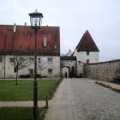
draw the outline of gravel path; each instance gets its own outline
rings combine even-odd
[[[46,115],[46,119],[44,120],[120,120],[120,94],[103,87],[96,84],[92,80],[84,78],[76,78],[74,79],[64,79],[60,85],[52,101],[50,101],[48,113]]]

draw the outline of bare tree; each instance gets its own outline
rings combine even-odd
[[[38,65],[37,65],[40,72],[40,80],[41,78],[41,70],[47,69],[45,68],[47,67],[44,61],[40,58],[39,62],[38,60]]]
[[[30,65],[29,58],[25,56],[17,54],[18,55],[13,55],[13,59],[12,57],[13,61],[12,59],[12,64],[14,67],[16,74],[16,85],[18,85],[17,78],[18,80],[18,72],[19,70],[29,66]]]

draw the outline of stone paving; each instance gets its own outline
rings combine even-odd
[[[89,79],[83,78],[77,78],[71,79],[67,78],[69,79],[64,79],[60,85],[52,101],[50,101],[48,113],[47,112],[45,120],[120,120],[120,94],[103,87],[98,85],[94,83],[95,81]]]

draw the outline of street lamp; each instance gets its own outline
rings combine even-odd
[[[36,11],[32,13],[29,13],[31,25],[32,29],[35,29],[35,37],[34,52],[34,80],[33,84],[34,88],[34,99],[33,114],[34,120],[39,120],[39,110],[37,100],[37,80],[36,76],[37,70],[37,34],[38,28],[39,30],[41,26],[41,22],[43,17],[42,13],[37,12],[37,8]]]

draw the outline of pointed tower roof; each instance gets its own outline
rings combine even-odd
[[[81,39],[76,48],[77,50],[77,52],[82,51],[98,51],[99,53],[99,50],[91,36],[89,32],[90,31],[86,31],[83,35]]]

